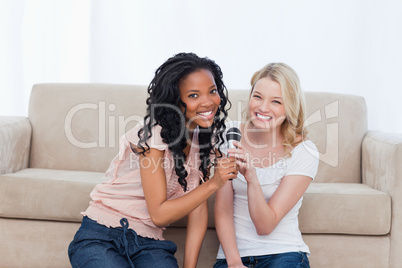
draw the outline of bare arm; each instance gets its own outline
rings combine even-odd
[[[176,199],[167,200],[167,190],[166,179],[163,164],[164,151],[151,148],[144,156],[140,156],[140,169],[142,185],[148,210],[150,214],[151,219],[156,226],[163,227],[172,223],[182,218],[187,215],[202,203],[217,190],[223,186],[228,179],[236,177],[237,169],[235,162],[226,158],[219,159],[218,166],[215,170],[214,176],[209,180],[196,188],[189,193]]]
[[[234,223],[233,218],[233,189],[231,181],[227,181],[225,186],[220,189],[216,192],[215,207],[214,213],[215,217],[215,224],[218,237],[224,252],[229,267],[245,267],[242,263],[238,249],[236,240]]]
[[[249,213],[259,235],[267,235],[272,232],[283,218],[296,204],[306,191],[312,179],[310,177],[298,175],[291,175],[283,178],[279,186],[273,195],[267,203],[264,197],[261,187],[258,182],[258,179],[248,183],[248,189],[247,189]]]
[[[208,212],[207,201],[203,203],[189,214],[188,217],[186,237],[184,256],[184,268],[189,268],[196,267],[201,247],[206,233],[208,220]]]

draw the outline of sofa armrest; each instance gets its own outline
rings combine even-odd
[[[402,207],[399,205],[402,204],[402,134],[390,134],[379,132],[375,132],[369,131],[363,140],[362,149],[362,166],[363,182],[375,189],[385,192],[391,196],[391,223],[390,240],[391,244],[390,253],[390,267],[399,267],[402,262],[402,255],[399,253],[402,252]]]
[[[362,165],[363,183],[368,185],[373,188],[387,193],[392,196],[398,193],[402,198],[402,185],[397,181],[402,179],[402,134],[391,134],[380,132],[369,131],[363,139],[362,150]]]
[[[30,150],[32,128],[28,118],[24,117],[8,117],[0,116],[0,174],[11,173],[15,172],[28,167]]]

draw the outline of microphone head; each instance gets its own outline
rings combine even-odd
[[[233,145],[233,142],[234,140],[240,142],[241,138],[241,133],[238,127],[233,127],[229,129],[226,134],[226,139],[228,143],[228,147],[229,149],[233,148],[237,148]]]

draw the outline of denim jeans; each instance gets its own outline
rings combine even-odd
[[[86,217],[84,217],[81,225],[68,249],[68,253],[72,267],[90,267],[97,268],[102,267],[106,268],[111,267],[160,268],[178,268],[177,261],[174,255],[177,250],[176,244],[170,241],[161,241],[149,238],[139,236],[134,230],[128,228],[128,221],[123,218],[120,222],[123,227],[114,228],[110,228],[100,224]]]
[[[310,267],[308,259],[306,253],[302,252],[290,252],[286,253],[267,255],[262,256],[242,257],[241,259],[243,263],[246,267],[253,268],[308,268]],[[226,268],[228,267],[226,259],[218,259],[213,267],[216,268]]]

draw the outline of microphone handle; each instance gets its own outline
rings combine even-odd
[[[229,141],[228,139],[228,149],[233,149],[237,148],[233,143],[234,140],[230,139]],[[234,179],[228,179],[232,181]]]

